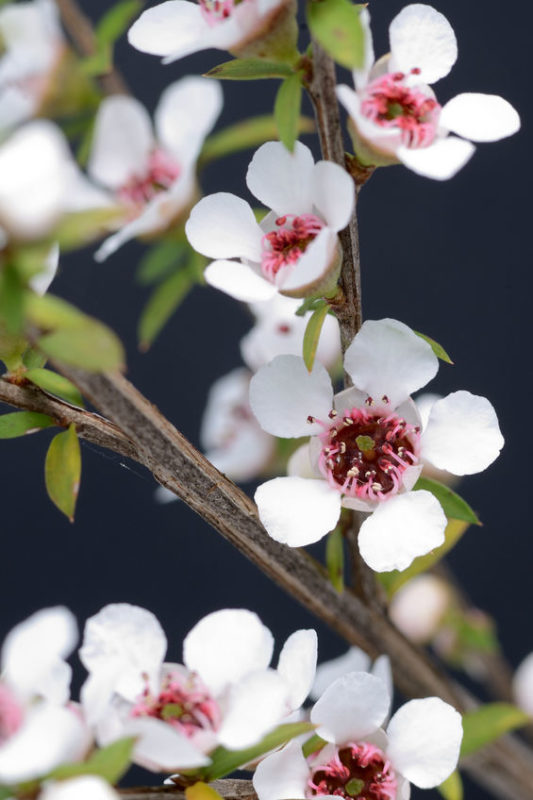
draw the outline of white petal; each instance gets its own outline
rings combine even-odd
[[[387,754],[394,768],[419,788],[431,788],[443,782],[456,767],[463,733],[461,715],[448,704],[435,697],[418,700],[412,700],[401,707],[392,718],[387,729],[389,740]]]
[[[206,137],[214,125],[221,111],[223,99],[220,84],[216,81],[199,77],[189,76],[168,86],[162,94],[154,116],[157,137],[167,150],[173,154],[179,165],[188,165],[195,161]]]
[[[379,572],[406,569],[417,556],[423,555],[442,544],[447,520],[439,503],[433,495],[425,490],[398,495],[382,503],[363,523],[360,530],[358,540],[361,556],[372,569]]]
[[[437,180],[446,180],[452,178],[470,159],[475,151],[475,146],[468,141],[451,136],[437,140],[429,146],[424,148],[411,149],[403,146],[397,149],[396,155],[403,164],[419,175]]]
[[[338,165],[327,161],[320,161],[315,166],[313,172],[313,204],[317,208],[329,227],[336,231],[340,231],[348,225],[355,203],[355,185],[351,176],[342,168]]]
[[[290,636],[285,643],[280,654],[277,669],[279,674],[283,677],[290,689],[289,703],[292,710],[299,708],[307,698],[315,677],[317,657],[317,635],[314,629],[296,631]]]
[[[448,74],[457,59],[457,41],[451,25],[444,16],[429,5],[415,3],[407,6],[393,19],[389,29],[391,56],[389,72],[401,71],[408,74],[414,67],[422,70],[416,78],[425,83],[433,83]]]
[[[439,121],[442,126],[467,139],[479,142],[496,141],[516,133],[520,128],[520,118],[517,112],[509,102],[499,96],[476,93],[463,93],[451,99],[443,108]]]
[[[312,212],[312,200],[311,196],[314,162],[310,149],[298,141],[292,154],[279,142],[267,142],[256,151],[249,166],[246,179],[249,189],[260,202],[280,216],[287,214],[297,215]]]
[[[389,657],[386,655],[380,655],[375,661],[370,672],[382,681],[386,687],[389,698],[389,703],[391,705],[394,691],[393,677],[391,665]]]
[[[235,482],[245,482],[253,480],[265,470],[275,453],[275,439],[261,429],[254,418],[248,424],[245,421],[241,428],[236,429],[235,436],[223,446],[215,449],[206,451],[205,456],[218,470]]]
[[[324,662],[317,667],[315,680],[311,692],[311,698],[315,700],[319,698],[324,692],[334,681],[350,672],[357,672],[368,671],[370,664],[370,657],[364,651],[357,647],[351,647],[346,653],[334,659]]]
[[[238,681],[250,672],[266,669],[272,656],[273,646],[273,637],[268,628],[262,624],[257,615],[245,609],[224,609],[207,615],[196,624],[185,638],[183,648],[183,658],[188,669],[197,673],[215,695],[220,693],[227,685]]]
[[[426,429],[428,423],[431,410],[436,401],[442,399],[442,395],[428,392],[414,398],[414,399],[420,418],[422,432]]]
[[[280,723],[287,711],[288,688],[282,677],[272,670],[248,675],[236,685],[232,687],[227,700],[227,710],[218,733],[218,738],[221,744],[230,749],[242,749],[256,743],[265,735]]]
[[[268,365],[260,369],[252,379],[250,385],[250,405],[259,422],[263,428],[274,435],[287,438],[304,436],[323,431],[322,426],[307,420],[310,415],[322,420],[327,420],[327,416],[332,407],[333,391],[328,372],[317,360],[309,373],[302,358],[296,356],[284,355],[277,357]]]
[[[459,475],[474,474],[484,470],[497,458],[504,443],[499,427],[496,413],[492,405],[485,397],[474,395],[466,391],[457,391],[438,401],[433,405],[429,418],[428,425],[422,437],[421,448],[421,455],[437,467]]]
[[[203,197],[193,208],[185,227],[187,238],[194,249],[210,258],[223,258],[242,257],[257,262],[261,260],[263,232],[255,220],[254,214],[249,204],[237,196],[223,192]]]
[[[115,190],[127,183],[132,177],[143,174],[150,153],[154,146],[154,138],[150,116],[142,104],[134,98],[120,95],[107,97],[100,105],[96,119],[91,152],[88,164],[88,172],[91,177],[103,185]]]
[[[204,272],[205,279],[208,284],[238,300],[245,302],[254,302],[267,301],[277,294],[276,286],[260,276],[248,265],[238,261],[218,260],[211,263]]]
[[[56,242],[51,248],[44,262],[43,270],[30,279],[29,284],[33,291],[42,296],[45,294],[54,279],[56,275],[59,263],[59,246]]]
[[[345,356],[345,368],[351,376],[357,388],[364,391],[378,403],[384,395],[389,398],[391,408],[395,408],[412,393],[423,386],[436,375],[438,368],[438,361],[429,344],[401,322],[389,318],[377,321],[366,321],[347,350]]]
[[[533,717],[533,652],[523,660],[517,669],[513,679],[513,692],[518,706],[528,714]]]
[[[380,727],[388,712],[390,700],[386,686],[380,679],[366,672],[351,672],[338,679],[326,689],[311,711],[311,721],[319,726],[316,733],[323,738],[338,745],[363,738],[375,732]]]
[[[120,800],[119,794],[101,777],[94,775],[83,775],[75,778],[46,785],[39,795],[39,800]]]
[[[314,468],[309,444],[304,444],[299,447],[290,457],[287,464],[287,475],[291,477],[296,476],[309,479],[322,478],[322,476],[318,469]]]
[[[361,8],[359,15],[360,21],[363,29],[364,39],[364,64],[362,68],[353,72],[354,83],[357,89],[361,89],[367,84],[370,71],[374,63],[375,57],[374,53],[373,40],[370,23],[370,14],[367,8]]]
[[[78,636],[76,620],[70,611],[63,607],[55,607],[37,612],[11,630],[4,641],[1,658],[3,678],[22,695],[41,694],[46,687],[48,693],[51,688],[50,681],[58,665],[69,656],[76,645]],[[62,677],[58,675],[61,684],[65,683]]]
[[[172,772],[183,769],[192,769],[210,764],[210,760],[194,746],[188,738],[163,721],[149,717],[127,719],[120,736],[135,736],[139,737],[134,749],[134,758],[135,762],[155,772]]]
[[[248,397],[251,374],[247,369],[241,367],[235,369],[216,380],[212,385],[209,391],[201,425],[200,438],[202,448],[206,449],[222,447],[228,439],[233,437],[236,424],[236,409],[249,410]]]
[[[210,29],[208,24],[203,17],[198,4],[184,0],[169,0],[144,11],[128,32],[128,39],[131,45],[140,51],[156,55],[181,57],[209,46],[206,42],[206,36],[209,36]]]
[[[323,228],[316,237],[308,246],[303,254],[292,268],[288,269],[279,284],[280,291],[289,292],[299,292],[299,296],[303,296],[307,287],[311,291],[316,288],[316,284],[325,279],[333,263],[337,261],[338,255],[338,238],[336,232],[329,228]]]
[[[444,615],[450,604],[451,598],[450,590],[445,582],[433,575],[428,574],[415,577],[395,593],[391,601],[389,610],[390,616],[395,625],[411,640],[418,643],[428,642],[435,635]]]
[[[165,655],[167,644],[165,635],[156,617],[150,612],[142,608],[125,603],[107,605],[96,615],[88,619],[85,628],[83,645],[79,652],[80,659],[89,672],[106,675],[116,670],[118,680],[115,690],[127,699],[134,700],[144,687],[143,674],[147,675],[153,681],[158,674]]]
[[[277,541],[292,547],[304,546],[319,540],[335,527],[341,511],[340,494],[323,480],[310,480],[298,477],[274,478],[259,486],[255,494],[255,501],[258,507],[259,516],[269,535]]]
[[[270,755],[259,763],[253,775],[253,785],[259,800],[299,800],[306,797],[307,782],[309,778],[309,768],[302,753],[301,744],[297,741],[292,741],[281,750]]]

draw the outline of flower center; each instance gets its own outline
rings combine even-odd
[[[0,683],[0,746],[6,742],[21,726],[23,718],[23,712],[10,690],[5,686]]]
[[[158,695],[153,695],[147,685],[130,714],[135,717],[150,716],[165,721],[191,739],[200,730],[216,731],[220,722],[220,711],[217,703],[210,695],[207,689],[195,674],[183,675],[175,670],[167,674],[164,678]]]
[[[170,155],[161,149],[156,149],[150,154],[147,166],[144,174],[133,175],[117,192],[119,200],[123,203],[136,209],[143,206],[160,192],[169,189],[179,176],[181,171],[179,166]]]
[[[263,236],[263,250],[261,266],[264,275],[273,283],[279,271],[283,267],[295,264],[313,240],[324,226],[324,222],[316,216],[311,214],[305,214],[300,216],[288,215],[277,218],[275,222],[276,228]]]
[[[202,15],[208,24],[212,27],[222,22],[230,17],[235,7],[246,0],[199,0],[200,7]]]
[[[349,411],[345,410],[342,417],[337,417],[337,411],[329,412],[333,424],[321,423],[326,430],[319,436],[323,445],[317,464],[331,486],[349,496],[372,500],[383,500],[397,492],[402,486],[402,474],[409,467],[417,463],[418,457],[420,429],[408,423],[397,415],[363,409],[353,408]],[[370,407],[373,401],[368,397],[367,403]]]
[[[339,749],[331,761],[315,769],[308,783],[307,798],[323,795],[339,796],[351,800],[396,800],[397,779],[393,769],[381,750],[369,743],[351,743]]]
[[[406,77],[403,72],[384,75],[365,86],[361,109],[363,115],[382,127],[399,129],[401,133],[402,143],[411,148],[430,146],[435,137],[441,106],[432,98],[419,89],[407,86],[402,83]],[[418,74],[419,70],[413,69],[412,74]]]

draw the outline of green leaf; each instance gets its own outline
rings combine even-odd
[[[78,390],[68,379],[61,375],[52,371],[41,368],[35,368],[27,371],[23,376],[27,379],[43,390],[52,394],[76,406],[84,407],[83,400]]]
[[[170,317],[183,300],[195,281],[188,271],[182,269],[172,275],[168,278],[155,289],[141,315],[138,332],[140,347],[144,350],[148,349]]]
[[[33,433],[56,424],[52,418],[47,415],[39,413],[26,411],[22,411],[0,415],[0,439],[9,439]]]
[[[50,444],[45,461],[45,483],[49,497],[61,512],[65,514],[70,521],[74,522],[74,514],[81,478],[81,453],[79,441],[76,432],[75,427],[72,423],[67,430],[56,435]]]
[[[513,705],[506,703],[490,703],[463,715],[463,739],[461,749],[461,758],[470,755],[478,751],[486,745],[513,730],[530,723],[530,717],[525,712]]]
[[[449,364],[454,364],[450,357],[441,345],[434,340],[424,334],[414,330],[414,333],[427,342],[431,347],[435,355],[440,359]]]
[[[230,751],[222,747],[216,748],[210,755],[212,763],[200,771],[203,779],[207,781],[212,781],[229,774],[243,765],[252,761],[271,750],[276,749],[297,736],[313,730],[315,726],[306,722],[282,724],[261,740],[258,744],[242,750]]]
[[[9,335],[17,336],[22,332],[24,321],[24,314],[25,292],[24,286],[14,266],[9,264],[4,267],[0,273],[0,317]]]
[[[224,156],[249,148],[254,148],[263,143],[278,138],[278,128],[273,115],[261,115],[244,120],[221,130],[206,140],[200,156],[200,165],[202,166]],[[315,129],[314,121],[310,117],[300,116],[298,123],[298,135],[306,133],[312,133]]]
[[[138,282],[142,285],[149,285],[158,281],[164,278],[180,264],[184,257],[189,252],[189,248],[186,242],[180,242],[168,239],[164,239],[157,244],[151,247],[143,257],[140,262],[136,275]]]
[[[222,63],[205,73],[204,77],[228,80],[251,80],[273,78],[285,78],[294,74],[292,69],[287,63],[269,61],[261,59],[252,59],[235,59]]]
[[[362,67],[364,62],[364,34],[359,15],[359,11],[362,6],[355,5],[348,0],[310,0],[307,4],[307,15],[309,27],[313,37],[336,62],[345,67],[351,69]]]
[[[96,26],[95,33],[98,42],[102,43],[113,44],[125,33],[133,19],[142,11],[144,4],[141,0],[122,0],[111,7],[101,18]]]
[[[447,486],[435,480],[421,476],[418,480],[414,487],[414,490],[425,490],[431,492],[437,499],[441,505],[448,519],[455,519],[464,521],[470,524],[480,525],[482,524],[477,516],[470,506],[455,492]]]
[[[307,323],[303,339],[303,358],[308,371],[312,371],[320,337],[322,327],[329,310],[329,305],[323,300],[323,304],[318,307],[311,315]]]
[[[326,741],[316,734],[315,734],[302,745],[302,752],[305,758],[307,758],[314,753],[322,749],[327,743]]]
[[[115,208],[97,208],[84,211],[66,214],[53,232],[54,239],[58,241],[62,252],[78,248],[88,244],[109,232],[111,223],[118,219],[121,213]]]
[[[344,545],[342,533],[339,526],[327,536],[326,545],[326,563],[330,582],[338,593],[344,592]]]
[[[93,753],[87,761],[63,765],[52,771],[47,778],[60,780],[83,775],[98,775],[108,782],[113,785],[117,783],[129,767],[133,749],[136,739],[131,737],[117,740],[108,746]]]
[[[46,363],[46,358],[38,351],[30,347],[26,349],[23,355],[23,364],[28,370],[38,368],[42,368]]]
[[[0,786],[0,800],[9,800],[9,799],[14,797],[14,790],[8,787]],[[0,2],[0,8],[4,3]]]
[[[446,800],[463,800],[464,793],[463,788],[462,780],[459,772],[456,770],[439,786],[437,788],[442,797]]]
[[[442,545],[424,556],[417,557],[408,568],[402,572],[396,571],[379,573],[378,577],[390,597],[412,578],[430,569],[434,566],[452,549],[462,536],[469,526],[466,522],[459,520],[450,520],[445,530],[445,540]]]
[[[280,139],[287,149],[292,152],[298,135],[302,93],[301,74],[295,73],[283,81],[278,90],[275,101],[274,110],[274,115],[276,122]]]
[[[298,316],[303,316],[310,311],[313,311],[321,307],[325,300],[321,297],[311,297],[305,299],[301,305],[296,309],[295,314]]]
[[[222,800],[221,795],[212,787],[203,782],[198,782],[193,785],[185,788],[185,794],[186,800]]]

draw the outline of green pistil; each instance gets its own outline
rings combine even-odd
[[[166,721],[173,719],[178,719],[182,717],[184,713],[184,709],[180,704],[174,703],[170,703],[165,705],[161,713],[162,718]]]
[[[364,788],[365,784],[363,780],[355,778],[351,778],[345,785],[345,790],[348,795],[355,798],[359,795]]]
[[[405,111],[404,107],[399,103],[395,103],[393,102],[388,105],[387,118],[390,119],[396,119],[396,118],[404,115]]]
[[[372,437],[365,435],[361,435],[356,437],[356,444],[360,451],[364,453],[374,451],[375,443]]]

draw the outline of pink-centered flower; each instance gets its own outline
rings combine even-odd
[[[310,150],[298,141],[292,154],[279,142],[268,142],[257,150],[248,169],[246,181],[249,189],[256,198],[271,210],[259,224],[249,204],[235,195],[223,192],[205,197],[194,207],[186,224],[186,235],[194,249],[208,257],[217,259],[206,268],[205,277],[208,283],[239,300],[254,302],[269,300],[278,292],[292,297],[302,297],[330,290],[337,278],[340,261],[340,246],[337,233],[348,224],[354,205],[354,184],[352,178],[338,165],[323,160],[315,164]]]
[[[338,98],[349,113],[356,153],[365,164],[383,165],[400,162],[420,175],[440,180],[451,178],[473,155],[475,148],[471,142],[495,141],[514,134],[520,128],[520,119],[515,109],[500,96],[466,92],[453,98],[442,107],[429,85],[448,75],[457,58],[457,44],[454,32],[446,18],[431,6],[417,3],[406,6],[393,20],[389,29],[390,53],[375,63],[369,13],[363,8],[361,15],[365,36],[365,63],[362,69],[353,72],[355,91],[344,85],[337,88]]]
[[[88,172],[92,179],[104,187],[123,212],[122,228],[104,242],[96,253],[96,259],[101,262],[131,238],[162,232],[191,206],[196,187],[196,162],[205,138],[217,120],[222,106],[222,92],[217,82],[195,77],[187,77],[170,85],[162,94],[154,116],[154,126],[144,106],[134,98],[121,95],[114,95],[104,100],[97,114],[93,143],[88,165]]]
[[[209,763],[208,755],[218,744],[233,750],[253,745],[303,703],[312,684],[316,663],[316,633],[312,630],[300,630],[291,635],[282,649],[277,669],[269,668],[274,644],[272,634],[251,611],[226,609],[206,615],[184,639],[183,664],[165,664],[166,638],[156,618],[144,609],[126,604],[109,605],[87,622],[80,658],[90,674],[82,690],[82,701],[89,723],[95,725],[98,741],[103,745],[124,736],[139,736],[134,755],[135,761],[151,770],[170,772],[201,767]]]
[[[359,546],[363,558],[376,572],[407,568],[415,557],[426,553],[443,543],[446,517],[434,495],[424,490],[412,491],[422,470],[422,459],[457,475],[473,474],[483,470],[495,460],[503,444],[495,412],[488,399],[459,390],[434,404],[425,430],[410,394],[425,385],[438,371],[438,360],[429,345],[401,322],[389,319],[365,322],[347,350],[344,365],[355,386],[334,396],[329,374],[318,362],[309,374],[301,357],[279,356],[255,375],[251,382],[250,403],[263,429],[279,437],[300,437],[310,433],[313,438],[296,452],[289,463],[289,477],[277,478],[259,486],[255,496],[262,522],[273,539],[297,547],[317,541],[336,526],[342,506],[368,513],[359,532]]]
[[[446,779],[456,767],[462,738],[461,715],[437,697],[409,701],[395,713],[384,731],[382,727],[389,711],[390,697],[385,684],[376,676],[363,672],[351,672],[337,680],[328,687],[311,711],[311,721],[318,726],[316,733],[328,743],[305,759],[300,741],[294,741],[262,761],[257,768],[252,781],[259,800],[311,800],[316,797],[339,797],[348,800],[409,800],[410,782],[423,789],[436,786]]]

